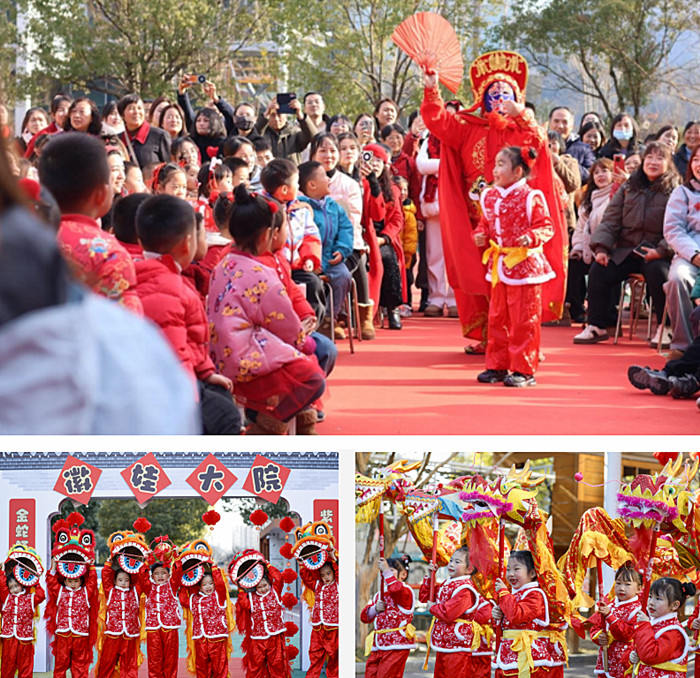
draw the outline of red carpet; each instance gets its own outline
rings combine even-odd
[[[365,435],[370,434],[403,435],[528,434],[591,435],[627,434],[696,434],[700,429],[700,411],[693,400],[675,400],[634,389],[627,380],[627,367],[634,363],[661,369],[665,361],[640,338],[630,342],[628,336],[613,345],[612,340],[596,345],[573,346],[572,338],[581,328],[544,327],[542,331],[542,349],[546,357],[537,374],[538,386],[520,389],[478,384],[474,378],[484,367],[484,356],[465,356],[457,319],[431,319],[416,315],[404,321],[404,330],[377,329],[377,341],[355,343],[356,353],[350,356],[347,340],[338,342],[339,356],[335,370],[329,380],[329,397],[325,398],[326,421],[317,427],[321,434]]]

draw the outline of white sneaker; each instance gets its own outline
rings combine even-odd
[[[586,325],[580,333],[574,336],[573,341],[574,344],[590,344],[597,343],[608,340],[609,336],[607,330],[591,325]]]
[[[670,347],[672,336],[671,330],[667,327],[663,327],[659,325],[655,333],[653,338],[649,342],[651,347],[655,348],[658,344],[661,337],[661,344],[662,348],[666,348]]]

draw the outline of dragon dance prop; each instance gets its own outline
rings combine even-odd
[[[4,564],[6,574],[14,576],[18,583],[24,587],[29,587],[36,586],[39,582],[44,573],[44,568],[41,559],[35,549],[21,544],[16,544],[10,548]]]
[[[56,565],[58,574],[66,578],[79,578],[86,574],[89,566],[95,562],[95,537],[93,531],[81,527],[84,522],[83,516],[76,512],[72,512],[66,519],[59,519],[53,526],[54,538],[54,546],[51,553],[52,557],[56,559]]]
[[[291,554],[298,562],[300,566],[312,571],[317,571],[328,563],[332,565],[337,581],[338,577],[338,554],[330,526],[325,521],[318,521],[309,523],[294,530],[296,541],[291,547]],[[303,597],[309,609],[313,608],[315,600],[315,592],[303,582]]]

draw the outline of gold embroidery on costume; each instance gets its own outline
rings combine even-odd
[[[477,141],[472,150],[472,161],[476,169],[482,174],[485,170],[485,161],[486,139],[487,138],[483,137]]]

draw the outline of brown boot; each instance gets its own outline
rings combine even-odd
[[[315,427],[317,420],[317,413],[315,409],[311,408],[302,411],[296,418],[296,431],[297,435],[318,435]]]
[[[274,418],[267,414],[261,412],[257,414],[257,418],[250,428],[246,431],[246,435],[286,435],[289,427],[289,422],[283,422]]]
[[[364,340],[373,340],[376,338],[373,321],[374,313],[374,306],[372,302],[365,304],[358,304],[359,310],[359,318],[361,337]]]

